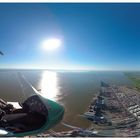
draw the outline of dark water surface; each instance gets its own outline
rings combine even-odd
[[[29,95],[31,93],[23,93],[17,74],[19,72],[23,74],[26,78],[35,88],[40,90],[41,94],[45,97],[60,103],[61,104],[65,107],[65,113],[63,121],[64,121],[72,125],[76,125],[77,126],[87,128],[90,124],[90,122],[78,116],[80,114],[84,113],[84,112],[87,108],[92,97],[96,95],[99,91],[100,87],[100,81],[104,81],[111,84],[122,85],[131,86],[131,81],[121,72],[108,72],[110,71],[102,72],[104,71],[96,72],[59,72],[40,70],[0,70],[0,98],[1,98],[7,101],[12,101],[21,102],[25,100]],[[57,131],[66,130],[67,130],[64,126],[63,128],[60,124],[53,129]]]

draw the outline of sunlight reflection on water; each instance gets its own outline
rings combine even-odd
[[[59,92],[58,87],[58,80],[57,73],[55,72],[48,71],[44,71],[42,74],[41,83],[40,81],[41,86],[40,84],[42,96],[44,96],[44,97],[49,99],[57,101],[55,100],[57,100],[57,96]]]

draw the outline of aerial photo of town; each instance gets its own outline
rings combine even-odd
[[[27,138],[74,137],[102,137],[113,138],[140,137],[140,46],[140,3],[96,2],[83,3],[47,2],[22,2],[0,2],[0,137],[10,137],[14,138],[21,137]]]

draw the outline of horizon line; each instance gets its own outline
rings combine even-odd
[[[0,70],[42,70],[55,71],[140,71],[140,70],[115,70],[111,69],[113,70],[109,69],[61,69],[57,68],[59,69],[53,68],[0,68]]]

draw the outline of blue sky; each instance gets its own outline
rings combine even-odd
[[[5,55],[0,57],[0,68],[34,68],[69,69],[77,69],[110,70],[140,70],[140,4],[118,4],[107,4],[100,3],[100,4],[95,3],[91,4],[61,4],[63,3],[55,4],[4,4],[0,3],[0,49]],[[46,51],[41,48],[41,43],[48,38],[60,38],[63,42],[60,49],[50,52]]]

